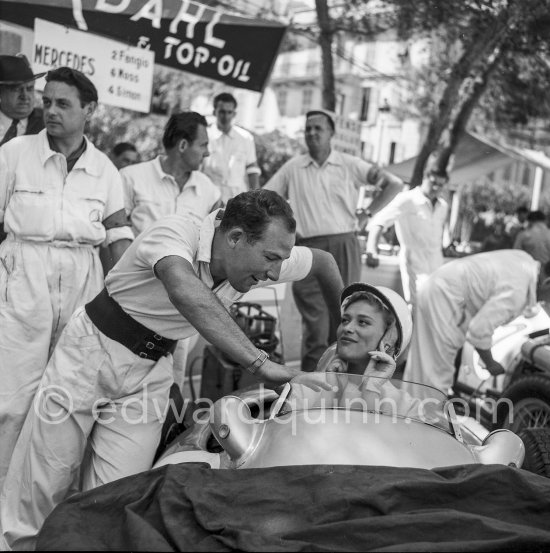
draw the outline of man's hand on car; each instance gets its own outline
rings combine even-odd
[[[324,389],[331,389],[330,383],[327,383],[326,378],[320,373],[315,373],[305,372],[276,363],[268,360],[257,371],[256,376],[264,382],[267,387],[275,388],[286,382],[291,381],[295,382],[317,391]]]

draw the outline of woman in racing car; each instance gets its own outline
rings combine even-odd
[[[397,357],[408,345],[412,332],[412,320],[409,309],[404,299],[391,289],[379,286],[373,286],[363,283],[354,283],[345,288],[341,296],[342,319],[337,331],[337,342],[328,348],[320,359],[316,371],[321,372],[330,372],[354,374],[365,376],[357,386],[358,379],[351,379],[340,392],[339,403],[352,402],[360,398],[364,400],[368,409],[380,410],[379,406],[383,404],[383,410],[393,409],[393,414],[401,416],[428,416],[425,407],[432,413],[432,406],[425,406],[409,394],[395,387],[389,380],[395,371]]]

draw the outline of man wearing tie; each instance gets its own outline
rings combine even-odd
[[[27,59],[23,56],[0,55],[0,146],[19,135],[28,134],[36,134],[44,128],[42,110],[34,107],[34,81],[45,73],[34,75]]]

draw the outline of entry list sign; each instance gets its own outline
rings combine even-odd
[[[150,112],[154,64],[154,51],[128,46],[122,43],[85,32],[75,30],[40,19],[35,19],[33,56],[31,61],[35,73],[46,71],[59,67],[66,66],[79,70],[92,80],[98,91],[99,101],[105,104],[146,113]],[[37,89],[43,89],[45,82],[43,78],[37,81]]]

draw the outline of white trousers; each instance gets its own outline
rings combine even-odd
[[[456,297],[449,291],[434,285],[430,281],[418,290],[417,303],[412,338],[404,374],[403,380],[421,383],[435,388],[446,394],[452,385],[454,376],[454,360],[459,349],[463,346],[465,339],[465,334],[462,326],[465,319],[463,299]],[[440,398],[440,394],[435,392],[430,396],[430,389],[423,389],[417,386],[408,386],[405,381],[401,388],[420,399],[431,397]]]
[[[89,489],[151,468],[153,459],[159,440],[173,377],[172,356],[163,357],[157,362],[142,359],[123,346],[100,333],[87,316],[83,307],[75,312],[67,325],[49,362],[15,448],[0,498],[0,516],[4,539],[12,549],[32,549],[39,531],[46,517],[70,492]]]
[[[420,272],[415,270],[412,263],[406,256],[411,256],[410,252],[406,252],[407,255],[401,255],[399,262],[402,285],[404,299],[414,308],[416,305],[418,292],[429,277],[431,273],[427,271]]]
[[[78,307],[94,298],[103,286],[103,273],[97,250],[92,247],[56,247],[47,243],[23,242],[9,238],[0,245],[0,373],[1,377],[0,394],[0,489],[5,476],[15,444],[52,350],[69,318]]]
[[[198,333],[190,337],[178,341],[176,349],[173,356],[174,374],[174,383],[178,385],[179,389],[183,393],[187,369],[187,362],[189,354],[192,351],[199,339],[199,335]]]

